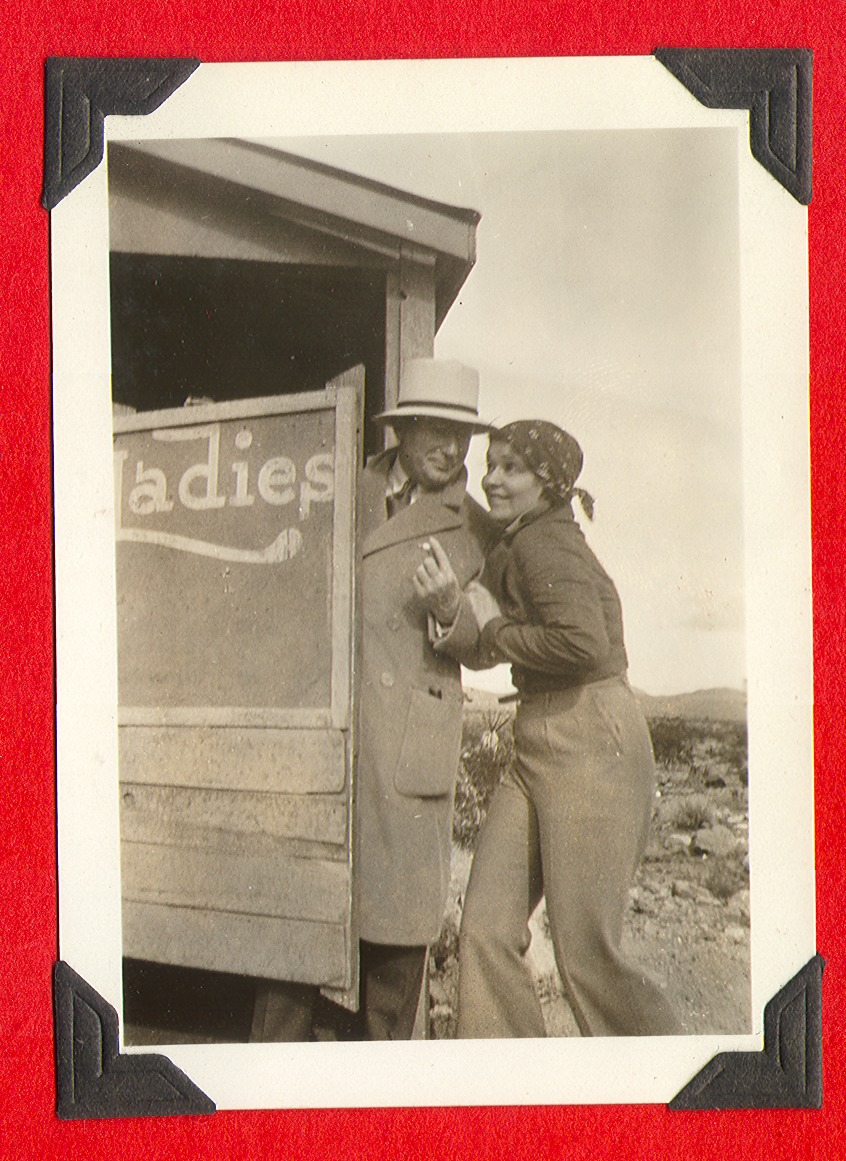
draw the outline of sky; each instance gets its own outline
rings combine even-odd
[[[735,133],[727,129],[691,129],[301,138],[273,141],[276,146],[429,198],[480,211],[476,263],[434,340],[436,357],[461,359],[481,372],[481,410],[488,419],[544,418],[570,431],[583,446],[585,465],[580,481],[596,498],[595,522],[579,517],[587,538],[621,593],[632,684],[654,695],[721,686],[744,688],[744,656],[738,191]],[[479,499],[487,440],[475,437],[468,460],[471,490]],[[506,670],[470,676],[470,685],[501,691],[508,687]]]

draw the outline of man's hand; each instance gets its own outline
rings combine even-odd
[[[461,592],[459,583],[446,553],[436,538],[432,537],[421,546],[425,553],[423,561],[412,577],[415,592],[429,613],[443,626],[451,625],[458,614]]]

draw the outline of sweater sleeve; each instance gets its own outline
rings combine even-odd
[[[489,622],[481,632],[479,651],[487,656],[539,672],[577,677],[596,668],[610,652],[610,646],[600,593],[588,550],[577,527],[564,524],[535,524],[514,538],[513,557],[526,610],[527,622],[518,622],[502,617]]]

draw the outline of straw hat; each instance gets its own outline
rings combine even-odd
[[[390,423],[397,419],[424,416],[442,419],[471,426],[476,432],[487,432],[491,426],[480,418],[478,410],[479,376],[477,371],[455,360],[441,360],[430,358],[419,358],[405,361],[401,373],[397,406],[374,417],[378,421]]]

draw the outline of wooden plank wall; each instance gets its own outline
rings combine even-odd
[[[220,728],[204,729],[132,726],[120,728],[123,932],[125,956],[193,967],[347,987],[348,983],[349,910],[348,757],[344,734],[337,731]]]

